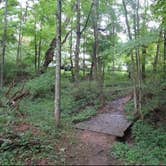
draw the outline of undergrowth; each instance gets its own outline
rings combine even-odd
[[[117,157],[117,158],[122,160],[128,164],[133,164],[160,165],[165,165],[166,163],[166,132],[165,123],[166,119],[164,118],[165,116],[166,93],[166,83],[164,79],[160,78],[157,77],[159,76],[154,76],[156,77],[150,78],[144,82],[143,87],[142,96],[143,100],[142,105],[142,112],[144,116],[144,121],[137,121],[132,128],[132,138],[134,142],[133,144],[122,143],[118,143],[113,147],[113,151],[112,154]],[[129,119],[133,119],[134,105],[132,100],[126,104],[125,110],[128,114]]]
[[[166,132],[161,129],[155,129],[154,127],[147,123],[146,122],[138,121],[133,127],[132,132],[133,130],[132,134],[134,138],[134,145],[130,145],[122,143],[117,143],[113,148],[113,155],[117,157],[117,158],[125,161],[127,165],[128,164],[136,164],[157,165],[166,164],[166,157],[165,159],[166,153],[166,148],[165,150],[166,144]]]
[[[98,109],[101,107],[99,97],[100,93],[96,82],[94,81],[81,81],[78,87],[68,79],[68,73],[65,74],[65,77],[62,73],[62,86],[61,90],[62,94],[61,101],[61,128],[55,128],[54,109],[54,94],[55,70],[48,70],[47,72],[30,80],[25,83],[25,90],[28,90],[30,94],[29,96],[25,98],[20,102],[19,111],[22,115],[22,117],[18,114],[16,110],[9,109],[8,107],[0,108],[0,139],[4,140],[1,145],[0,150],[0,164],[5,165],[19,164],[17,165],[28,164],[32,165],[40,164],[41,161],[48,161],[48,164],[65,164],[64,156],[65,156],[64,151],[60,151],[60,143],[62,138],[66,135],[70,136],[72,132],[73,124],[79,122],[89,119],[97,114]],[[121,89],[117,86],[115,82],[110,82],[111,86],[109,86],[109,81],[104,87],[104,95],[106,100],[110,102],[112,100],[118,97],[118,96],[127,94],[130,88],[128,83],[125,75],[118,75],[116,76],[122,80],[126,79],[126,81]],[[17,86],[12,90],[14,94],[23,85],[21,83],[15,85]],[[26,126],[30,127],[21,131],[15,131],[15,128],[20,128]],[[5,91],[9,88],[5,87],[0,95],[4,96]],[[28,145],[35,141],[40,144],[30,146]],[[12,142],[16,143],[18,145],[10,149],[13,145]],[[17,135],[17,138],[10,138],[15,135]],[[114,74],[114,80],[118,80]],[[3,103],[4,102],[3,98],[0,99]]]

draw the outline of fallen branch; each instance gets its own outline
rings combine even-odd
[[[5,104],[1,102],[0,104],[1,108],[2,106],[4,107],[9,106],[12,110],[15,109],[18,111],[19,109],[19,104],[21,100],[22,102],[22,99],[26,97],[30,94],[29,91],[25,90],[24,89],[24,85],[20,88],[22,89],[17,90],[16,92],[12,93],[12,91],[15,85],[15,81],[13,80],[11,84],[10,84],[8,89],[4,96],[5,96],[7,101],[6,104]]]
[[[41,143],[39,141],[35,140],[26,142],[22,142],[21,140],[14,140],[4,139],[0,139],[0,151],[3,152],[10,150],[13,150],[18,148],[31,149],[33,147],[37,147],[35,148],[41,149]]]

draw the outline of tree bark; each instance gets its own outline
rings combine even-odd
[[[140,52],[139,48],[136,48],[136,59],[137,69],[137,73],[138,89],[138,112],[142,120],[143,120],[142,107],[142,70],[141,63]],[[139,35],[140,28],[139,25],[140,24],[139,19],[139,0],[137,0],[136,3],[136,8],[135,12],[136,10],[134,21],[135,19],[134,23],[135,21],[134,27],[135,35],[135,39],[139,38],[140,33]]]
[[[80,26],[80,15],[81,17],[80,8],[80,0],[77,0],[76,8],[77,16],[77,24],[76,41],[75,56],[75,65],[74,70],[75,68],[74,72],[75,78],[75,82],[77,82],[78,84],[79,78],[79,61],[80,47],[80,41],[81,37]]]
[[[85,75],[86,70],[85,57],[86,50],[85,49],[86,40],[84,36],[84,38],[83,51],[83,62],[82,60],[83,66],[83,78],[85,78],[85,77],[86,73]]]
[[[40,66],[41,54],[41,49],[42,47],[41,46],[42,42],[41,35],[40,35],[38,49],[38,72],[40,70]]]
[[[143,46],[142,51],[142,79],[145,79],[146,77],[146,46]]]
[[[164,61],[163,71],[166,72],[166,29],[164,29],[164,59],[163,57]]]
[[[131,51],[131,61],[132,65],[131,63],[132,68],[131,66],[132,70],[131,75],[133,82],[133,91],[134,105],[134,111],[137,112],[137,100],[136,87],[136,83],[135,64],[134,60],[133,51]],[[131,30],[128,18],[128,13],[125,0],[122,0],[123,5],[124,9],[125,17],[126,24],[129,38],[129,40],[132,40],[132,37]]]
[[[43,66],[46,70],[48,66],[53,60],[54,55],[54,51],[56,47],[56,36],[55,39],[54,37],[52,41],[51,41],[49,49],[46,51],[45,56],[45,60]]]
[[[57,128],[60,124],[60,119],[61,111],[60,113],[61,101],[61,13],[62,7],[61,0],[57,0],[57,45],[56,62],[56,71],[55,88],[55,113],[54,111],[55,115],[56,124]]]
[[[28,9],[28,1],[26,1],[26,7],[25,12],[23,15],[23,10],[21,7],[21,13],[19,27],[19,32],[18,36],[19,36],[18,40],[17,53],[16,60],[17,66],[20,62],[22,57],[21,58],[22,44],[23,33],[22,30],[22,25],[25,23]]]
[[[98,2],[99,4],[98,0],[93,0],[94,5],[93,12],[93,25],[94,41],[93,50],[92,65],[92,79],[97,80],[97,76],[98,64],[98,58],[97,60],[98,56],[97,58],[98,52]]]
[[[18,46],[17,46],[17,56],[16,56],[16,64],[18,65],[20,60],[20,54],[21,54],[21,44],[23,43],[21,41],[22,40],[22,13],[21,13],[21,20],[20,20],[20,24],[19,23]],[[21,11],[22,12],[22,11]]]
[[[157,71],[157,67],[159,58],[160,50],[160,41],[162,37],[162,30],[160,30],[159,37],[157,45],[156,54],[154,59],[153,70],[155,73]]]
[[[37,71],[37,64],[38,54],[38,50],[37,37],[37,32],[36,23],[36,19],[35,17],[35,22],[34,26],[35,30],[35,34],[34,38],[35,44],[35,71]]]
[[[70,41],[70,59],[71,71],[72,81],[74,81],[74,74],[73,67],[74,69],[73,64],[73,33],[71,30]]]
[[[2,88],[4,83],[4,66],[5,60],[6,48],[7,34],[7,22],[8,8],[8,0],[5,1],[5,5],[4,20],[4,27],[3,31],[4,30],[3,34],[2,45],[2,49],[1,64],[0,79],[0,88]]]

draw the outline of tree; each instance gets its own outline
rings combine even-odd
[[[25,10],[22,6],[22,4],[19,4],[20,12],[19,10],[18,17],[19,21],[18,26],[18,39],[17,48],[16,63],[17,65],[21,62],[22,58],[22,45],[23,35],[24,25],[26,22],[28,11],[29,5],[27,0],[26,3]]]
[[[3,82],[4,72],[3,74],[4,70],[5,56],[6,51],[6,47],[7,33],[7,21],[8,7],[8,0],[5,0],[5,6],[4,21],[4,29],[2,30],[4,30],[3,34],[2,43],[2,50],[1,61],[1,65],[0,80],[0,88],[4,87],[3,86],[3,84],[4,80]]]
[[[137,100],[136,87],[136,83],[135,68],[135,64],[134,59],[133,52],[132,50],[130,54],[131,56],[131,64],[132,68],[131,66],[132,73],[132,77],[131,75],[133,82],[133,89],[134,103],[134,109],[136,113],[137,111]],[[129,40],[132,40],[132,37],[131,30],[128,17],[128,13],[125,0],[122,0],[123,6],[124,8],[125,18],[128,34]]]
[[[160,47],[160,42],[162,38],[162,30],[160,30],[157,44],[156,53],[155,58],[154,56],[153,70],[155,73],[157,71],[158,61],[159,61]]]
[[[75,68],[74,73],[75,77],[75,81],[78,82],[79,78],[79,61],[80,47],[80,41],[81,37],[80,26],[80,19],[81,15],[80,11],[81,13],[80,8],[80,0],[77,0],[76,4],[76,8],[77,16],[76,15],[77,19],[77,24],[76,37],[76,41],[75,56]]]
[[[57,0],[57,45],[56,62],[56,71],[55,88],[55,114],[56,126],[59,126],[60,122],[60,115],[61,99],[61,13],[62,7],[61,0]]]

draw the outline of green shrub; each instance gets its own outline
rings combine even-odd
[[[53,95],[54,87],[55,76],[54,71],[51,71],[47,72],[31,80],[26,83],[26,89],[28,89],[33,97],[33,98],[40,97],[50,96]]]
[[[13,63],[9,62],[11,63],[6,63],[4,67],[4,73],[5,83],[10,83],[14,80],[18,82],[22,81],[22,79],[28,79],[34,77],[35,74],[34,69],[26,64],[23,63],[19,65],[17,65],[14,63]]]

